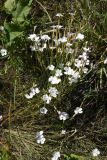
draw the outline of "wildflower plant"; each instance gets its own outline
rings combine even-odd
[[[11,148],[15,148],[13,152],[17,155],[15,159],[23,159],[25,153],[28,159],[39,159],[50,157],[47,159],[57,160],[63,158],[65,153],[62,152],[67,150],[71,144],[69,139],[75,136],[78,142],[78,135],[82,139],[79,131],[84,123],[82,123],[82,118],[87,120],[86,114],[88,104],[91,108],[92,101],[95,105],[94,99],[95,101],[94,93],[98,88],[99,84],[101,89],[103,85],[103,74],[107,77],[106,69],[107,59],[105,55],[98,57],[94,54],[95,50],[94,49],[95,42],[93,41],[92,37],[88,38],[89,33],[86,29],[89,25],[85,26],[84,22],[85,22],[84,16],[80,23],[75,19],[79,17],[78,12],[82,12],[83,15],[82,9],[78,9],[82,4],[76,1],[73,5],[77,7],[77,12],[62,12],[55,13],[53,17],[49,18],[50,17],[46,10],[40,2],[36,1],[36,3],[40,5],[48,16],[48,19],[53,20],[53,22],[47,22],[48,26],[40,27],[37,22],[28,23],[26,24],[27,17],[30,13],[30,11],[32,0],[23,4],[21,0],[13,7],[12,5],[12,1],[7,0],[5,4],[6,13],[12,16],[12,23],[4,22],[4,29],[1,25],[0,30],[2,34],[0,50],[0,59],[8,59],[1,73],[1,75],[5,77],[11,73],[9,77],[11,81],[11,92],[6,90],[7,99],[5,101],[5,94],[1,99],[1,104],[6,105],[8,109],[4,115],[0,114],[0,121],[3,121],[3,126],[8,121],[9,131],[7,128],[4,132],[6,138],[10,140],[11,144]],[[91,156],[96,157],[100,155],[100,151],[97,148],[92,151]],[[23,32],[25,28],[28,32]],[[20,32],[16,33],[18,28]],[[73,104],[74,100],[77,103]],[[30,29],[27,30],[28,25]],[[101,69],[99,65],[103,66]],[[21,14],[18,14],[20,10]],[[69,105],[69,99],[71,100]],[[100,82],[97,84],[96,81]],[[9,3],[10,9],[8,6]],[[93,78],[95,74],[95,78]],[[100,78],[96,78],[100,76]]]

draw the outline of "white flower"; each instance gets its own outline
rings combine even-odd
[[[62,135],[66,134],[66,130],[62,130],[61,133]]]
[[[86,67],[82,69],[84,74],[86,74],[88,71],[88,67],[87,69]]]
[[[75,59],[75,61],[74,65],[78,68],[82,67],[83,65],[83,61],[78,59]]]
[[[40,109],[40,113],[45,114],[47,114],[48,110],[44,107],[43,107],[41,108]]]
[[[104,61],[104,64],[107,64],[107,57]]]
[[[33,98],[34,95],[39,93],[40,92],[39,88],[35,87],[37,88],[33,87],[30,89],[30,93],[29,94],[25,94],[25,96],[28,100],[29,99]]]
[[[73,45],[71,43],[67,42],[66,45],[66,47],[71,47]]]
[[[40,91],[39,88],[35,87],[37,88],[33,88],[32,86],[31,91],[31,93],[35,95],[36,93],[37,95]]]
[[[28,94],[25,94],[25,96],[28,100],[29,99],[33,98],[34,94],[32,92]]]
[[[90,50],[90,48],[83,47],[85,48],[82,49],[86,52],[89,52]]]
[[[52,25],[51,28],[55,29],[56,27],[56,25]]]
[[[59,43],[63,43],[67,42],[67,37],[61,37],[63,38],[59,38],[58,41]]]
[[[61,25],[56,25],[56,29],[60,29],[64,26]]]
[[[75,14],[75,13],[70,12],[72,13],[68,13],[72,16],[76,15]]]
[[[74,72],[74,74],[72,75],[73,76],[68,78],[69,82],[69,84],[76,83],[80,77],[80,76],[79,72]]]
[[[66,47],[65,50],[66,53],[69,54],[73,54],[74,51],[75,50],[69,47]]]
[[[1,56],[6,56],[7,54],[7,50],[6,49],[2,49],[0,50]]]
[[[49,70],[53,71],[55,68],[55,66],[53,65],[49,65],[48,68]]]
[[[58,17],[62,17],[64,16],[60,13],[57,13],[56,16]]]
[[[52,83],[50,84],[57,84],[61,82],[61,79],[55,76],[50,76],[48,80],[50,82]]]
[[[49,41],[51,38],[47,35],[43,35],[42,34],[41,39],[45,41]]]
[[[54,87],[50,87],[49,90],[50,95],[55,98],[55,96],[56,98],[58,93],[59,93],[57,89]]]
[[[80,33],[78,33],[76,37],[76,39],[81,40],[85,39],[84,38],[84,35]]]
[[[58,50],[59,53],[62,53],[63,52],[62,48],[59,47]]]
[[[51,99],[52,99],[49,95],[45,94],[44,96],[43,94],[43,101],[47,103],[48,105],[50,103]]]
[[[81,58],[85,61],[86,60],[87,60],[88,57],[86,52],[82,52],[84,53],[78,57]]]
[[[29,39],[32,41],[39,42],[39,36],[38,36],[35,34],[30,34],[28,38]]]
[[[69,75],[73,75],[74,74],[74,70],[72,69],[70,68],[72,67],[64,67],[65,72],[64,73],[64,74]]]
[[[38,145],[39,144],[44,144],[44,143],[46,139],[44,138],[43,131],[39,131],[41,132],[37,132],[36,137]]]
[[[48,47],[52,50],[56,49],[56,47],[52,46]]]
[[[69,38],[75,34],[76,33],[68,32],[67,33],[67,37]]]
[[[57,39],[54,39],[55,44],[57,47],[60,43]]]
[[[53,153],[53,158],[52,156],[51,160],[58,160],[61,156],[59,151]]]
[[[100,151],[96,148],[92,150],[92,153],[93,157],[98,157],[96,156],[100,155]]]
[[[0,115],[0,121],[2,121],[3,117],[4,116]]]
[[[74,111],[75,115],[80,114],[84,113],[83,112],[82,108],[80,107],[76,107],[76,109]]]
[[[74,74],[72,75],[74,79],[76,79],[80,78],[80,76],[79,72],[74,72]]]
[[[38,137],[43,135],[43,131],[39,131],[41,132],[37,132],[36,137],[37,139]]]
[[[39,51],[42,52],[44,51],[44,48],[43,47],[39,47]]]
[[[59,117],[59,119],[64,121],[68,119],[69,117],[68,113],[64,112],[62,112],[58,111]]]
[[[68,78],[70,86],[72,83],[76,83],[77,81],[77,79],[72,78],[74,77],[70,77]]]
[[[3,31],[4,31],[4,26],[0,26],[0,30]]]
[[[56,77],[58,77],[62,76],[62,70],[60,69],[56,69],[55,74]]]

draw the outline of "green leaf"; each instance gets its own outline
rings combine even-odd
[[[12,42],[13,41],[17,38],[21,37],[23,35],[23,31],[21,29],[17,24],[11,23],[4,23],[4,27],[6,31],[8,40],[8,42]]]
[[[10,40],[11,42],[15,39],[22,36],[23,34],[23,32],[10,32]]]
[[[28,15],[30,11],[31,7],[30,4],[31,6],[32,0],[30,0],[28,4],[25,4],[20,1],[17,3],[16,10],[12,12],[13,19],[11,20],[16,21],[19,23],[24,22]]]
[[[7,0],[4,5],[4,6],[6,10],[6,11],[11,13],[16,7],[16,0]]]

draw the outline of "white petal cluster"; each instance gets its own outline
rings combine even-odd
[[[58,111],[59,117],[59,119],[64,121],[68,119],[69,117],[68,113],[64,112],[62,112]]]
[[[61,134],[64,135],[66,134],[66,130],[61,130]]]
[[[48,80],[51,84],[57,84],[61,82],[61,79],[55,76],[50,76]]]
[[[81,40],[85,39],[84,38],[84,35],[80,33],[78,33],[76,37],[76,39]]]
[[[92,150],[92,153],[93,157],[98,157],[96,156],[100,155],[100,151],[96,148]]]
[[[41,39],[45,41],[49,41],[51,38],[47,35],[43,35],[42,34]]]
[[[55,74],[56,77],[59,77],[63,75],[62,72],[62,70],[60,69],[56,69]]]
[[[50,27],[54,29],[60,29],[64,27],[61,25],[54,25]]]
[[[40,107],[40,113],[45,114],[47,114],[48,110],[47,111],[46,107],[42,107],[41,109]]]
[[[73,54],[74,50],[74,49],[71,48],[72,44],[68,42],[67,41],[65,50],[66,54]]]
[[[68,54],[73,54],[74,53],[74,49],[73,49],[70,47],[66,47],[65,52]]]
[[[7,50],[5,49],[1,49],[0,52],[1,56],[6,56],[7,54]]]
[[[52,71],[55,69],[55,66],[53,65],[49,65],[48,68],[51,72]]]
[[[64,36],[64,37],[58,39],[59,44],[62,43],[63,43],[67,42],[67,37]]]
[[[64,74],[67,75],[73,75],[74,74],[74,70],[72,69],[70,68],[72,67],[64,67]]]
[[[35,34],[30,34],[28,38],[29,39],[33,42],[33,44],[31,47],[30,45],[31,51],[38,51],[43,52],[45,48],[46,50],[47,46],[47,42],[51,39],[48,35],[43,35],[39,36]]]
[[[85,61],[89,58],[88,57],[86,52],[82,52],[84,53],[78,57],[82,59]]]
[[[40,38],[40,37],[35,34],[30,34],[28,38],[29,39],[32,41],[37,42],[39,42]]]
[[[60,43],[58,40],[59,39],[55,39],[53,40],[55,43],[56,48]],[[58,47],[58,49],[59,49],[59,48]],[[59,52],[59,51],[58,50],[58,52]]]
[[[84,52],[90,52],[90,48],[89,47],[87,48],[88,47],[83,47]]]
[[[25,96],[27,99],[31,99],[32,98],[41,91],[39,89],[38,87],[33,87],[30,89],[30,93],[29,94],[25,94]]]
[[[59,151],[55,152],[54,152],[52,157],[51,160],[58,160],[61,156]]]
[[[81,68],[83,72],[83,73],[87,73],[88,72],[88,68],[86,68],[87,65],[88,67],[90,63],[89,58],[89,56],[87,54],[88,50],[87,52],[84,52],[80,55],[79,56],[76,60],[75,58],[74,66],[78,68],[79,70]]]
[[[79,60],[80,59],[75,59],[75,61],[74,65],[78,68],[79,68],[83,66],[83,61]]]
[[[70,77],[69,78],[68,76],[69,84],[76,83],[80,77],[80,73],[77,71],[75,71],[73,75]]]
[[[39,131],[41,132],[37,132],[36,137],[37,143],[40,144],[44,144],[45,140],[46,140],[43,134],[43,131]]]
[[[44,102],[47,104],[49,104],[50,103],[52,98],[50,98],[52,97],[47,94],[44,94],[46,95],[42,95],[44,96],[42,97]]]
[[[75,115],[80,114],[84,113],[83,112],[82,108],[80,107],[76,107],[76,109],[74,111]]]
[[[63,14],[59,13],[58,14],[57,12],[56,17],[63,17]]]
[[[55,87],[50,87],[48,91],[50,94],[50,96],[54,97],[55,98],[56,98],[59,92],[58,91]]]

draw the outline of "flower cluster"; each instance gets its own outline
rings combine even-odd
[[[32,52],[33,51],[37,51],[42,52],[40,55],[46,52],[43,51],[47,51],[46,48],[49,52],[53,54],[54,52],[55,56],[55,60],[49,61],[47,68],[48,75],[47,79],[48,83],[48,87],[45,90],[45,92],[43,88],[42,100],[44,106],[39,109],[40,113],[45,115],[48,111],[46,107],[45,108],[46,105],[51,103],[52,99],[56,98],[61,95],[60,91],[58,91],[59,86],[61,86],[61,83],[65,82],[66,80],[67,86],[71,86],[73,83],[77,83],[82,76],[88,72],[90,63],[89,56],[90,49],[87,45],[87,42],[85,46],[86,47],[82,47],[82,51],[81,53],[81,48],[79,51],[75,52],[75,43],[79,43],[84,42],[85,35],[81,33],[63,32],[64,27],[58,23],[59,24],[51,26],[52,30],[52,35],[50,34],[51,32],[49,32],[49,36],[48,34],[36,34],[34,33],[29,35],[28,39],[30,39],[31,40],[33,45],[30,46]],[[55,108],[58,114],[58,116],[59,120],[63,121],[63,122],[69,118],[70,120],[75,117],[76,115],[81,114],[83,113],[83,109],[80,107],[76,107],[74,111],[73,117],[70,119],[70,116],[67,112],[61,111],[59,111]],[[39,131],[41,132],[37,132],[36,139],[37,139],[37,143],[42,144],[44,144],[45,140],[46,140],[43,135],[43,131]],[[34,95],[40,92],[38,88],[34,88],[34,87],[30,89],[30,93],[25,95],[28,99],[32,98]],[[53,155],[52,160],[57,160],[61,157],[60,152],[55,152]],[[55,15],[59,21],[62,16],[63,18],[63,14],[59,13]],[[61,134],[65,134],[66,130],[62,129]],[[59,65],[57,62],[57,55],[60,60]],[[95,155],[95,151],[94,150],[93,155]],[[64,54],[64,59],[63,57]]]
[[[96,148],[92,150],[92,156],[94,157],[98,157],[96,156],[100,155],[100,151]]]
[[[31,99],[32,98],[41,91],[38,89],[40,88],[36,87],[36,85],[30,89],[30,93],[29,94],[25,94],[25,96],[27,99]]]
[[[38,51],[43,52],[45,48],[46,50],[47,46],[48,41],[49,43],[50,37],[47,35],[43,35],[39,36],[35,34],[30,34],[28,38],[29,39],[33,42],[33,46],[31,45],[30,47],[32,52],[33,51]]]

